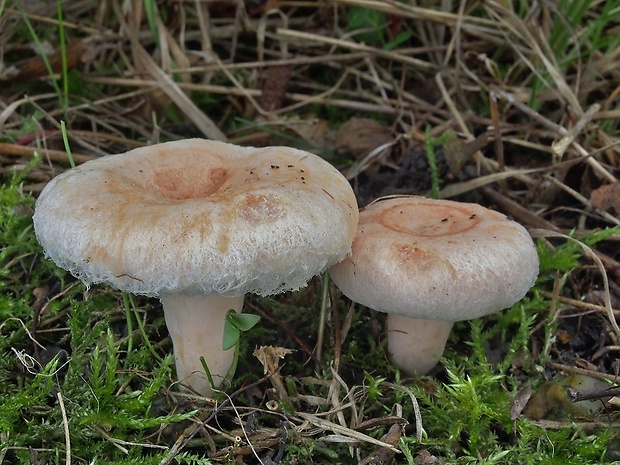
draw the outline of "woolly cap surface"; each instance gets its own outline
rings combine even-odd
[[[371,205],[362,211],[351,257],[331,268],[330,275],[337,286],[352,300],[379,311],[420,319],[454,321],[476,318],[508,307],[520,300],[534,283],[538,273],[539,260],[532,239],[522,226],[500,214],[476,204],[412,197],[405,197],[381,201]]]
[[[45,188],[37,201],[33,220],[37,237],[50,259],[86,283],[106,282],[123,291],[148,295],[178,292],[241,295],[247,292],[268,295],[303,287],[311,277],[349,255],[358,219],[357,203],[349,183],[334,167],[316,155],[287,147],[254,148],[198,139],[191,139],[145,147],[87,162],[54,178]]]

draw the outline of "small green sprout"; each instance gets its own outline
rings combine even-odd
[[[260,316],[254,314],[242,313],[237,313],[235,310],[231,309],[226,316],[226,320],[224,330],[222,346],[223,350],[228,350],[236,346],[239,342],[241,332],[246,332],[253,328],[260,320]]]

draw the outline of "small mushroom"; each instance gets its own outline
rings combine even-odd
[[[413,197],[404,197],[375,202],[361,212],[351,257],[329,269],[333,281],[348,298],[375,310],[387,313],[387,330],[388,348],[393,364],[408,374],[425,374],[434,367],[441,356],[454,322],[480,317],[507,308],[521,299],[534,283],[538,274],[538,257],[531,237],[522,226],[499,213],[475,204]]]
[[[88,285],[103,282],[123,291],[160,298],[174,348],[178,380],[204,396],[212,392],[199,359],[203,355],[218,387],[231,367],[234,350],[224,351],[222,347],[223,329],[227,312],[231,309],[241,311],[245,292],[266,296],[305,286],[310,278],[349,255],[358,219],[357,203],[349,183],[334,167],[316,155],[287,147],[253,148],[206,140],[192,139],[145,147],[91,161],[58,176],[49,183],[38,198],[33,220],[36,234],[48,257]]]

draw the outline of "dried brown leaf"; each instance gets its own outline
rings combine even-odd
[[[278,368],[281,360],[287,355],[293,352],[293,350],[281,347],[267,346],[262,346],[254,350],[253,354],[260,362],[263,366],[265,375],[270,372],[275,372]]]
[[[49,77],[49,70],[45,62],[47,60],[52,72],[57,73],[61,72],[62,68],[62,51],[58,49],[47,55],[45,59],[41,56],[37,56],[18,61],[11,66],[6,68],[0,77],[0,81],[32,81],[47,77]],[[79,65],[82,60],[84,53],[84,44],[80,39],[67,44],[66,51],[66,63],[67,69],[72,69]]]
[[[361,159],[376,148],[393,140],[395,136],[390,129],[385,127],[376,121],[368,118],[361,118],[353,117],[343,124],[337,132],[336,141],[336,147],[346,151],[353,155],[357,159]]]
[[[592,205],[597,208],[612,214],[618,218],[620,218],[620,183],[613,183],[604,185],[592,191],[590,198]]]
[[[327,136],[329,129],[328,121],[318,118],[311,117],[306,119],[292,118],[285,120],[287,129],[288,129],[304,140],[317,147],[321,147],[325,146]]]

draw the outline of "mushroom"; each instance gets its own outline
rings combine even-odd
[[[314,154],[286,147],[242,147],[216,141],[191,139],[154,145],[87,162],[56,177],[45,187],[37,201],[33,220],[36,235],[47,256],[86,284],[105,283],[123,291],[160,298],[174,349],[178,379],[196,392],[211,396],[212,390],[199,359],[203,355],[216,386],[220,385],[231,366],[234,350],[224,351],[222,347],[223,329],[227,312],[231,309],[241,312],[245,293],[251,292],[264,296],[301,288],[309,279],[349,255],[358,219],[356,199],[348,182],[332,165]]]
[[[358,229],[350,257],[332,267],[329,272],[334,282],[348,298],[375,310],[387,313],[387,329],[388,349],[393,364],[407,374],[426,374],[435,366],[442,354],[454,322],[480,317],[507,308],[521,299],[534,283],[538,274],[538,256],[532,240],[525,228],[501,214],[476,204],[412,197],[403,197],[376,202],[365,208],[360,214]]]

